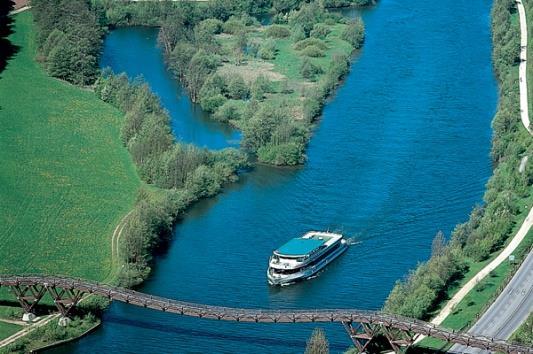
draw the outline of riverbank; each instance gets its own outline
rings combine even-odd
[[[531,225],[531,216],[527,217],[533,201],[528,182],[531,178],[531,169],[519,169],[520,162],[531,149],[531,138],[529,132],[522,127],[520,107],[527,106],[527,100],[520,100],[520,92],[524,87],[516,75],[519,64],[519,52],[513,47],[508,45],[508,41],[514,41],[515,37],[503,36],[502,31],[507,32],[510,26],[512,33],[519,33],[519,24],[512,19],[517,10],[514,1],[503,0],[495,2],[492,15],[494,37],[494,65],[497,76],[501,84],[499,108],[493,123],[494,131],[492,154],[496,166],[484,197],[485,205],[473,212],[469,222],[456,228],[449,243],[413,273],[406,282],[399,285],[393,290],[386,305],[386,309],[408,315],[412,315],[405,306],[409,300],[409,296],[401,300],[396,297],[405,292],[417,292],[420,297],[421,286],[434,291],[416,317],[426,318],[434,313],[435,309],[451,298],[434,321],[455,329],[462,329],[474,320],[485,306],[486,301],[492,299],[512,270],[507,264],[502,264],[511,253],[522,256],[513,252],[519,247],[520,252],[527,252],[532,242],[527,236]],[[429,280],[440,277],[438,283],[428,284]],[[490,273],[492,279],[480,281]],[[444,256],[448,258],[448,263],[441,261]],[[507,247],[500,253],[499,250],[508,243]],[[515,231],[517,235],[510,240]]]

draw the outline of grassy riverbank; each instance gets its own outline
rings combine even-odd
[[[132,207],[140,182],[128,152],[120,143],[119,134],[123,114],[99,100],[93,93],[47,76],[35,61],[34,27],[31,13],[26,12],[15,16],[15,32],[10,39],[21,48],[3,73],[0,82],[0,95],[2,99],[0,114],[2,137],[0,144],[0,160],[3,167],[0,204],[0,238],[2,245],[0,252],[0,273],[29,273],[66,274],[102,281],[109,274],[111,266],[111,235],[116,224]]]
[[[518,65],[519,43],[519,24],[516,20],[516,6],[513,0],[499,0],[494,3],[492,14],[493,46],[493,58],[496,76],[500,84],[500,98],[498,110],[492,124],[494,131],[493,144],[491,153],[495,166],[493,175],[487,184],[487,190],[484,196],[484,205],[473,211],[468,222],[456,227],[449,242],[445,243],[440,239],[435,239],[432,258],[412,272],[405,281],[397,284],[387,301],[384,309],[405,315],[427,319],[436,313],[442,305],[446,301],[464,284],[469,280],[499,252],[516,232],[533,204],[533,195],[530,187],[533,176],[533,169],[529,163],[524,172],[519,171],[520,159],[532,151],[532,139],[521,123],[519,107]],[[473,322],[478,315],[493,298],[504,281],[513,272],[508,263],[503,263],[486,279],[479,284],[455,309],[453,313],[444,321],[443,325],[455,329],[463,329]],[[531,232],[522,243],[516,255],[523,253],[532,245]],[[434,343],[430,341],[423,344]]]
[[[133,206],[140,181],[128,152],[119,139],[123,115],[116,109],[98,99],[92,92],[49,77],[36,61],[35,28],[30,11],[15,15],[15,33],[9,38],[20,50],[9,62],[0,79],[0,124],[0,162],[2,166],[0,193],[0,222],[3,226],[0,230],[0,273],[9,274],[35,273],[64,274],[96,280],[104,280],[109,276],[112,268],[111,237],[116,224]],[[5,333],[13,327],[0,321],[0,331]],[[15,300],[3,290],[0,297]]]

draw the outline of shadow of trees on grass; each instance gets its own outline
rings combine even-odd
[[[10,11],[14,8],[14,2],[11,0],[1,0],[0,3],[0,76],[6,67],[9,60],[19,50],[18,46],[14,45],[9,41],[8,37],[13,31],[13,20],[12,16],[9,16]]]

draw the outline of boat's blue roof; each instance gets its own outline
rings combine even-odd
[[[277,253],[281,255],[292,256],[298,256],[305,255],[322,245],[326,241],[323,239],[319,239],[311,238],[307,239],[301,238],[293,238],[277,250]]]

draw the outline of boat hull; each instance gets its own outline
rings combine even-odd
[[[306,267],[300,271],[295,273],[289,274],[273,274],[270,267],[267,271],[267,276],[269,284],[275,286],[280,286],[289,285],[296,282],[308,279],[314,276],[347,250],[348,246],[347,242],[344,240],[342,240],[338,248],[333,252],[312,266]]]

